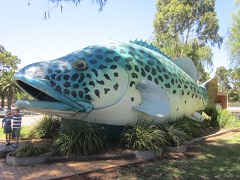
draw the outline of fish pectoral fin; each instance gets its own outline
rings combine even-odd
[[[169,98],[167,94],[163,89],[153,82],[147,80],[143,80],[137,84],[136,87],[139,91],[142,96],[143,99],[141,104],[138,106],[134,106],[133,108],[139,111],[158,117],[164,117],[168,115],[170,111],[170,105]]]
[[[197,80],[197,70],[193,62],[190,58],[185,57],[181,57],[183,58],[174,59],[172,62],[176,64],[179,67],[186,73],[196,82]]]
[[[198,122],[201,122],[205,119],[207,119],[199,113],[198,112],[194,112],[193,114],[189,116],[189,118]]]

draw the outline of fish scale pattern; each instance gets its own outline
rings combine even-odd
[[[136,84],[145,79],[152,81],[168,93],[170,98],[176,96],[181,97],[183,102],[186,104],[190,101],[194,101],[196,106],[206,106],[207,94],[205,90],[197,85],[189,76],[170,60],[167,56],[163,54],[142,46],[135,43],[124,43],[115,41],[111,41],[100,45],[90,46],[74,52],[58,59],[40,64],[37,66],[42,67],[41,72],[37,71],[35,74],[36,78],[43,79],[47,84],[60,93],[75,101],[93,102],[98,101],[104,101],[105,98],[111,98],[116,101],[115,97],[117,93],[121,93],[121,98],[128,90],[135,89]],[[129,101],[133,102],[135,99],[134,93],[129,96]],[[27,66],[22,72],[27,70]],[[101,103],[103,107],[105,103]],[[175,110],[178,111],[180,107]]]

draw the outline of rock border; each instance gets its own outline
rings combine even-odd
[[[11,146],[13,145],[10,145],[0,144],[0,158],[5,158],[7,154],[13,151],[15,149]]]
[[[34,157],[29,157],[27,161],[24,165],[29,165],[46,162],[47,163],[65,162],[74,161],[85,161],[106,160],[110,160],[131,159],[142,159],[147,160],[155,158],[160,157],[162,156],[162,152],[158,154],[154,152],[150,151],[137,151],[127,150],[123,152],[116,154],[106,154],[94,155],[86,156],[66,157],[53,157],[48,154],[48,156],[44,158],[43,157],[44,161],[43,160],[39,160],[40,158],[31,162]],[[239,132],[240,130],[240,129],[229,129],[227,130],[206,136],[201,137],[187,142],[181,146],[177,147],[169,147],[167,148],[169,152],[183,153],[187,151],[187,146],[191,145],[192,144],[197,143],[206,139],[217,136],[227,133],[232,132]],[[9,155],[11,152],[7,154],[6,158],[6,162],[11,165],[17,165],[15,162],[14,158],[9,158],[10,156]]]
[[[104,160],[112,160],[129,159],[135,159],[136,157],[137,156],[133,153],[127,152],[123,152],[125,153],[113,154],[105,154],[95,155],[83,156],[65,157],[52,157],[52,156],[47,158],[45,162],[48,163],[62,162],[75,161],[87,161]]]
[[[187,151],[187,146],[178,146],[176,147],[167,147],[167,149],[169,152],[182,153]]]
[[[11,152],[6,155],[6,163],[10,165],[22,166],[26,166],[31,165],[44,163],[46,159],[47,158],[52,155],[50,153],[39,155],[41,156],[25,157],[18,157],[12,156],[12,152]]]

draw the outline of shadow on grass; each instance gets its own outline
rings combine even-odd
[[[156,160],[134,166],[125,167],[121,169],[121,175],[122,179],[128,178],[145,179],[240,179],[240,136],[236,136],[229,139],[224,140],[222,139],[200,144],[195,146],[194,148],[184,154],[174,154],[168,155],[167,159]]]
[[[194,145],[185,153],[170,153],[161,158],[157,158],[153,160],[147,162],[106,169],[93,172],[89,172],[77,175],[72,176],[67,178],[59,178],[68,180],[72,179],[89,180],[96,179],[94,180],[116,179],[120,180],[131,179],[145,180],[146,179],[150,180],[167,179],[208,179],[240,179],[240,133],[237,134],[226,139],[213,140]]]

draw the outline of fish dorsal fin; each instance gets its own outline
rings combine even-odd
[[[133,108],[139,111],[149,114],[153,116],[160,117],[164,117],[168,115],[170,111],[170,103],[169,98],[167,94],[163,89],[153,82],[152,82],[148,80],[143,80],[137,84],[136,87],[139,91],[142,96],[143,99],[141,105],[137,106],[134,106]]]
[[[155,46],[151,43],[149,44],[145,41],[140,40],[140,41],[136,39],[137,40],[132,41],[131,39],[129,42],[143,47],[147,48],[156,52],[168,58],[168,59],[172,59],[170,57],[163,52],[161,51]]]
[[[173,62],[179,67],[186,73],[196,82],[197,80],[197,70],[193,62],[190,58],[184,57],[176,59],[175,59],[171,62]]]

